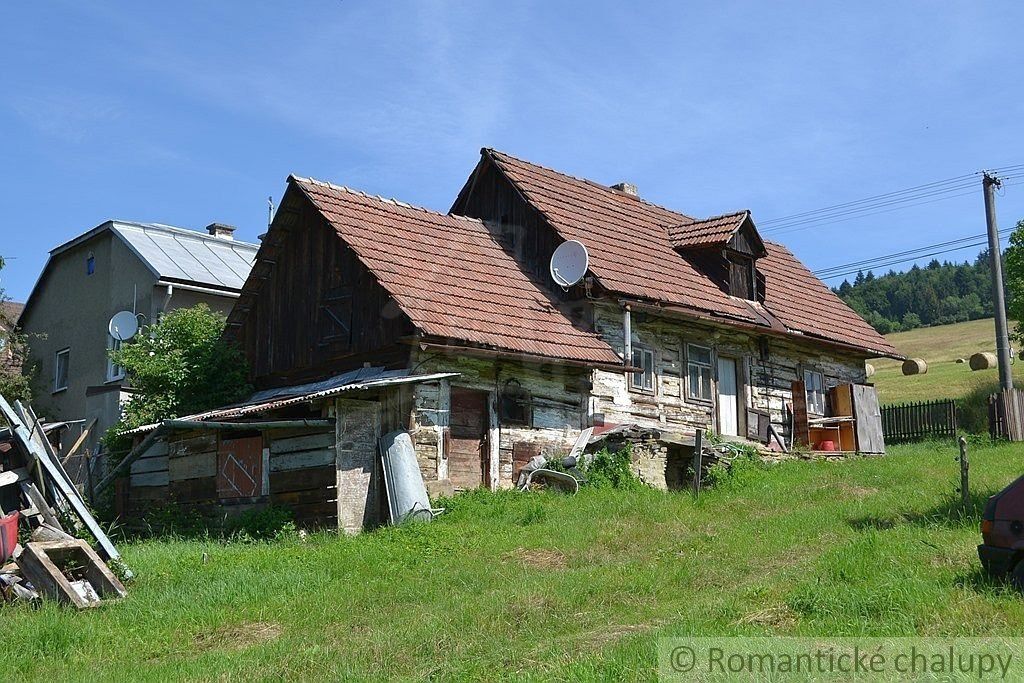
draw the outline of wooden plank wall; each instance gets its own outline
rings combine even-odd
[[[210,429],[171,433],[166,440],[157,441],[131,468],[127,511],[132,519],[144,516],[146,509],[156,504],[175,503],[210,515],[236,512],[272,503],[289,507],[295,514],[296,522],[303,527],[337,527],[335,455],[335,434],[333,429],[309,429],[266,431],[264,442],[270,452],[269,495],[244,499],[219,499],[216,486],[218,434]]]
[[[294,511],[297,523],[304,527],[337,527],[337,516],[334,435],[334,430],[293,429],[269,431],[270,465],[270,502],[287,506]]]
[[[268,276],[262,280],[250,278],[239,304],[249,309],[240,327],[232,333],[245,352],[256,387],[279,386],[328,377],[361,366],[364,360],[390,367],[404,367],[409,355],[409,346],[397,341],[413,332],[411,323],[372,274],[302,193],[289,188],[259,255],[273,262]],[[326,324],[325,300],[340,293],[348,293],[349,303],[332,312],[350,325],[350,335],[335,334],[328,339],[319,338]]]

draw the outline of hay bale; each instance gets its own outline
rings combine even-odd
[[[997,367],[997,359],[995,354],[990,352],[980,352],[971,355],[969,362],[970,368],[973,371],[989,369]]]
[[[957,364],[962,364],[966,363],[966,359],[962,358],[957,358],[955,362]]]
[[[865,377],[868,378],[872,377],[875,373],[875,367],[870,363],[865,363]]]
[[[913,358],[905,360],[902,366],[902,372],[904,376],[923,374],[927,373],[927,364],[925,360],[917,358]]]

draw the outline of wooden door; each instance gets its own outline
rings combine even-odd
[[[475,489],[488,484],[489,476],[487,442],[488,420],[488,396],[487,392],[452,387],[450,397],[448,452],[448,466],[449,478],[457,489]]]
[[[739,424],[738,409],[739,405],[738,394],[737,368],[735,359],[719,357],[718,362],[718,395],[719,433],[723,435],[734,436],[738,435]]]

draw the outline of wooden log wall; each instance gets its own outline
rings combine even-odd
[[[744,387],[743,401],[746,407],[767,411],[773,424],[787,433],[789,427],[784,407],[792,398],[792,381],[803,379],[804,368],[823,372],[826,388],[849,383],[863,383],[866,379],[863,357],[842,355],[812,343],[802,344],[776,338],[767,338],[764,344],[758,336],[728,327],[661,317],[634,311],[632,318],[632,343],[654,350],[657,382],[654,396],[629,391],[626,374],[599,370],[594,371],[592,413],[607,424],[633,423],[670,431],[676,428],[686,432],[713,427],[715,414],[715,404],[698,402],[686,397],[686,344],[691,343],[712,348],[714,354],[740,358],[737,370]],[[624,348],[624,321],[621,307],[597,302],[593,308],[595,329],[621,355]]]

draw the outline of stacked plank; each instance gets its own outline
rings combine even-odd
[[[125,596],[125,589],[103,560],[120,563],[120,555],[91,513],[44,434],[43,426],[30,406],[15,402],[13,407],[0,395],[0,415],[8,422],[6,447],[0,453],[0,591],[4,601],[50,599],[82,609]],[[87,535],[96,539],[99,552],[75,535]],[[30,539],[23,547],[17,540],[24,534]]]

